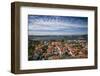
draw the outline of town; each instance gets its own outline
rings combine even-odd
[[[83,58],[87,58],[88,56],[88,45],[87,40],[81,38],[77,40],[73,39],[74,40],[42,40],[30,41],[28,49],[29,48],[28,52],[29,51],[28,59],[31,60],[48,60],[63,59],[70,59]]]

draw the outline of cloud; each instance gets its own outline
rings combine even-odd
[[[72,19],[74,18],[69,19],[71,18],[69,17],[64,18],[66,17],[62,18],[64,17],[55,16],[45,16],[47,17],[43,16],[42,17],[40,16],[36,16],[38,17],[31,16],[30,18],[29,16],[29,20],[28,25],[29,23],[28,27],[29,25],[28,31],[29,29],[29,35],[53,35],[51,34],[56,35],[60,35],[65,34],[63,35],[76,34],[86,34],[87,32],[87,27],[88,29],[87,24],[87,17],[85,21],[84,17],[82,22],[82,19],[79,18],[81,17],[77,18]]]
[[[84,32],[42,32],[36,31],[38,32],[33,32],[29,31],[28,34],[31,35],[84,35]]]

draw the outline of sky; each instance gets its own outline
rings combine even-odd
[[[28,34],[31,35],[80,35],[87,34],[88,32],[88,18],[86,17],[75,17],[71,16],[73,17],[69,16],[56,16],[42,15],[28,15]]]

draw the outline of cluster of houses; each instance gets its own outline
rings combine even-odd
[[[32,53],[31,54],[29,57],[29,60],[47,60],[60,59],[64,59],[79,58],[87,58],[88,56],[88,51],[87,46],[88,48],[87,41],[85,40],[79,39],[81,40],[52,40],[44,41],[46,40],[41,41],[43,40],[39,41],[33,41],[33,43],[31,45],[31,49],[30,49]]]

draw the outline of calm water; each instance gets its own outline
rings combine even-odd
[[[70,40],[74,40],[74,39],[76,40],[83,39],[87,40],[87,38],[89,36],[85,35],[75,35],[63,36],[64,35],[60,36],[59,35],[57,36],[53,36],[55,35],[49,36],[51,35],[45,36],[39,36],[33,35],[29,35],[28,38],[30,40],[66,40],[66,39]]]

